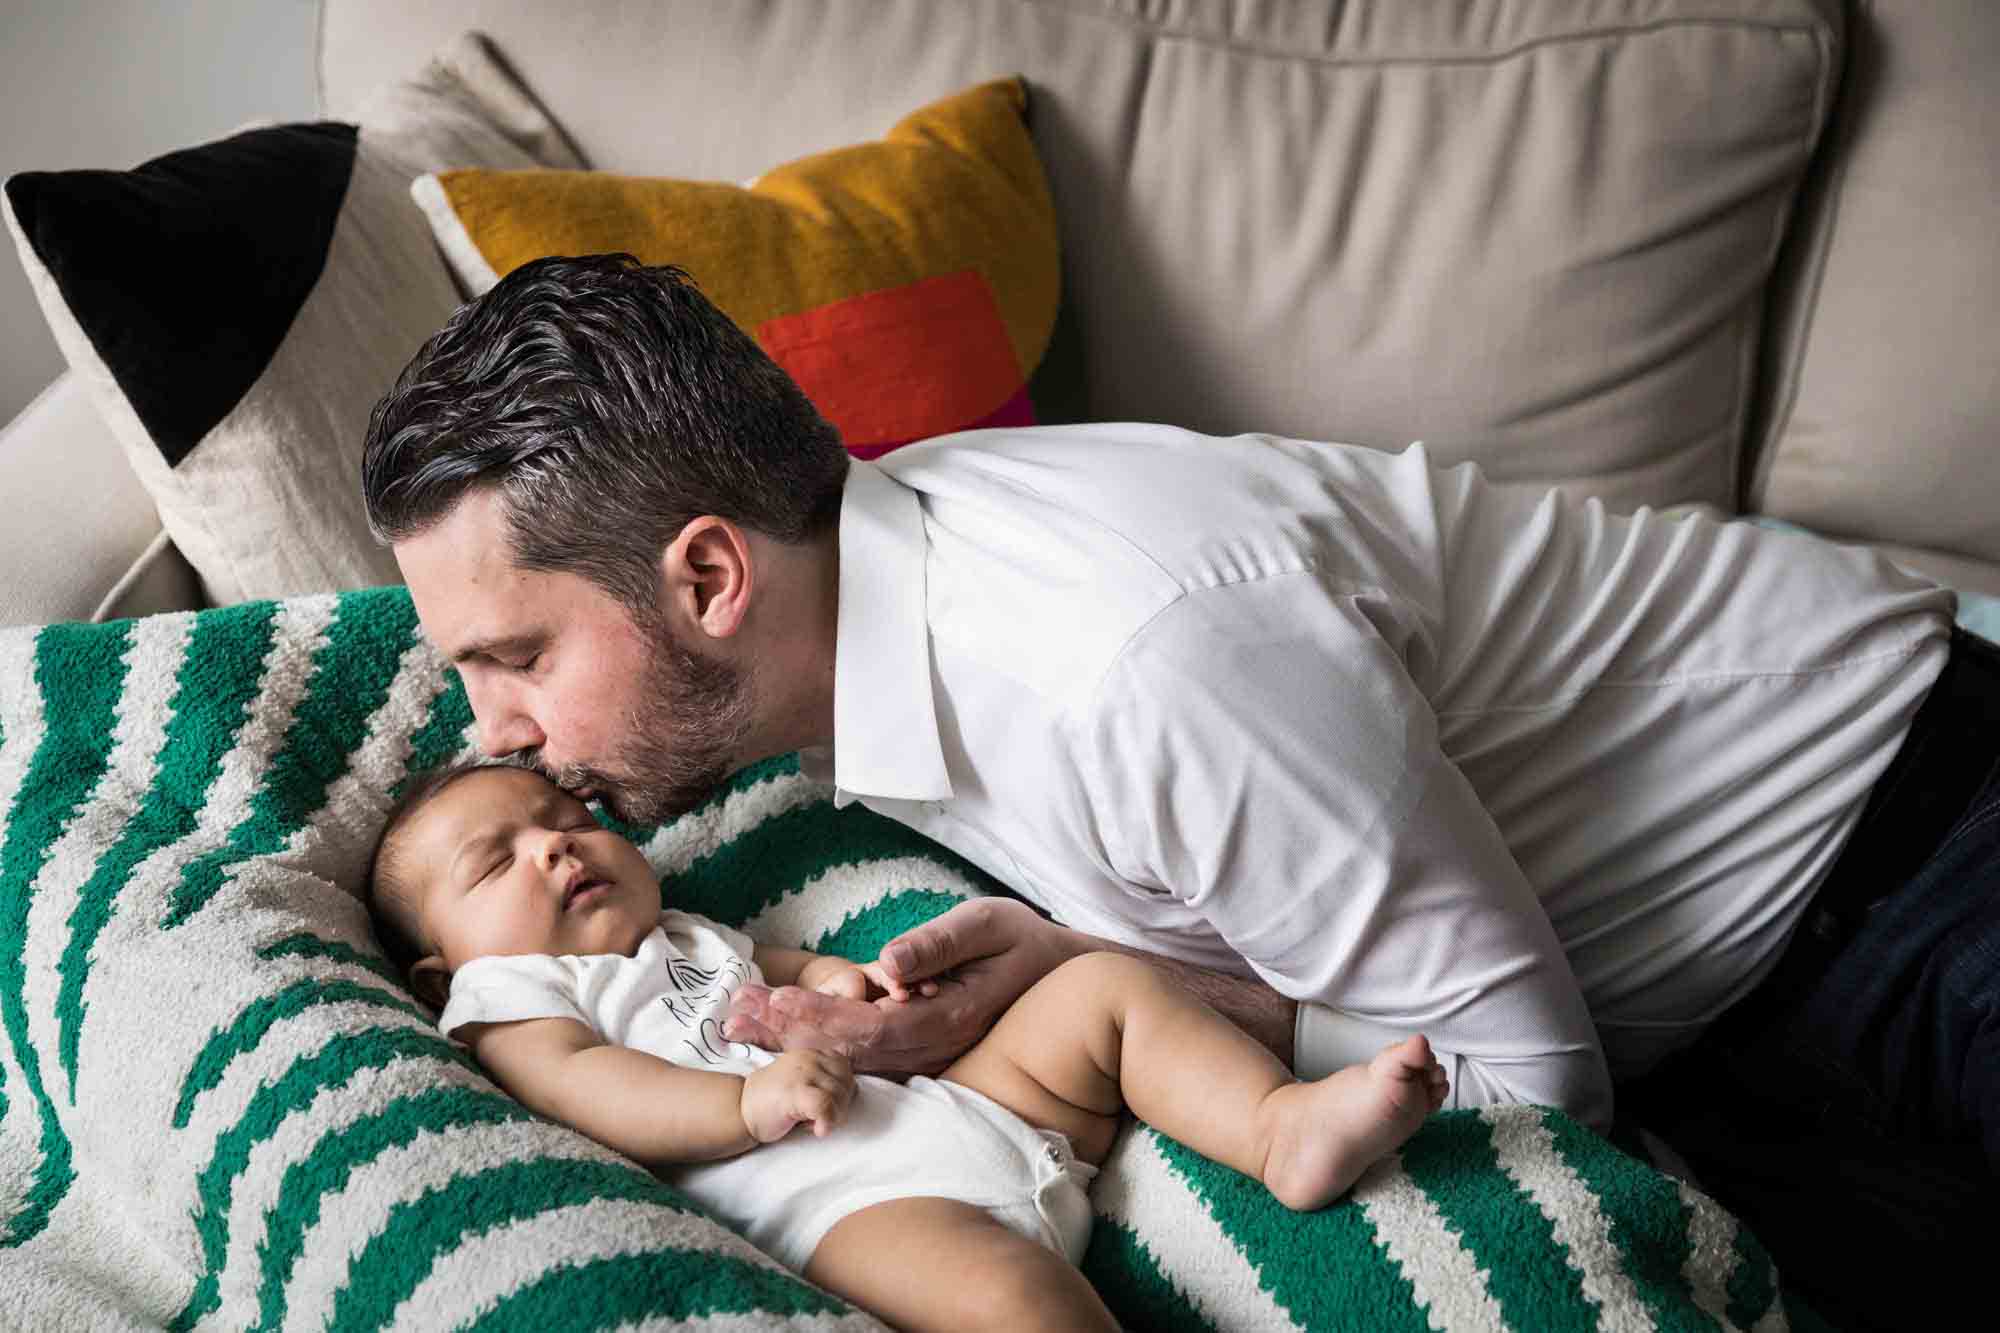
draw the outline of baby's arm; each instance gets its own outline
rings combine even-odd
[[[823,1135],[842,1119],[854,1088],[851,1068],[839,1056],[794,1051],[747,1077],[679,1066],[639,1050],[606,1044],[590,1027],[573,1019],[550,1017],[502,1023],[467,1024],[456,1030],[488,1073],[519,1101],[648,1166],[721,1159],[783,1136],[799,1123],[811,1122],[815,1134]]]
[[[869,999],[871,973],[863,967],[843,958],[815,954],[807,951],[770,946],[760,942],[755,945],[754,960],[771,988],[795,985],[804,989],[859,1000]],[[879,990],[884,988],[885,975],[875,981]],[[896,998],[905,998],[897,986]]]

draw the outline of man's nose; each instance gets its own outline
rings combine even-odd
[[[499,698],[474,696],[471,700],[475,714],[476,732],[480,749],[490,757],[501,757],[526,749],[538,748],[546,742],[546,736],[528,713]]]

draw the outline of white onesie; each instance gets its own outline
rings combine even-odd
[[[979,1206],[1002,1224],[1078,1262],[1088,1240],[1092,1216],[1085,1190],[1097,1168],[1076,1158],[1065,1135],[1036,1128],[983,1094],[957,1084],[920,1076],[903,1083],[861,1074],[846,1119],[824,1138],[815,1138],[807,1127],[730,1159],[668,1168],[661,1174],[764,1250],[799,1270],[834,1223],[871,1204],[904,1197],[943,1197]],[[763,983],[748,936],[706,918],[668,909],[634,956],[504,956],[476,959],[457,970],[439,1026],[447,1036],[466,1023],[562,1017],[581,1021],[612,1044],[634,1047],[682,1066],[746,1075],[776,1059],[769,1051],[723,1038],[722,1027],[734,989],[747,981]]]

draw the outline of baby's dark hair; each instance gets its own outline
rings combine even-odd
[[[402,833],[417,814],[457,780],[477,771],[509,765],[477,756],[461,758],[412,775],[392,806],[373,852],[364,885],[364,899],[377,939],[392,963],[407,979],[415,963],[432,952],[415,918],[413,886],[403,879],[397,853]]]

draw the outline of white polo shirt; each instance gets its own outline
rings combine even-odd
[[[1434,470],[1419,444],[1400,454],[1258,436],[1212,438],[1147,424],[968,432],[852,464],[842,510],[834,747],[805,758],[853,799],[960,852],[1071,927],[1264,982],[1302,1002],[1297,1067],[1312,1074],[1358,1061],[1412,1030],[1427,1033],[1452,1077],[1452,1106],[1531,1100],[1608,1121],[1611,1069],[1632,1073],[1688,1040],[1769,968],[1944,661],[1953,596],[1860,550],[1702,517],[1612,516],[1597,505],[1488,484],[1473,466]]]

